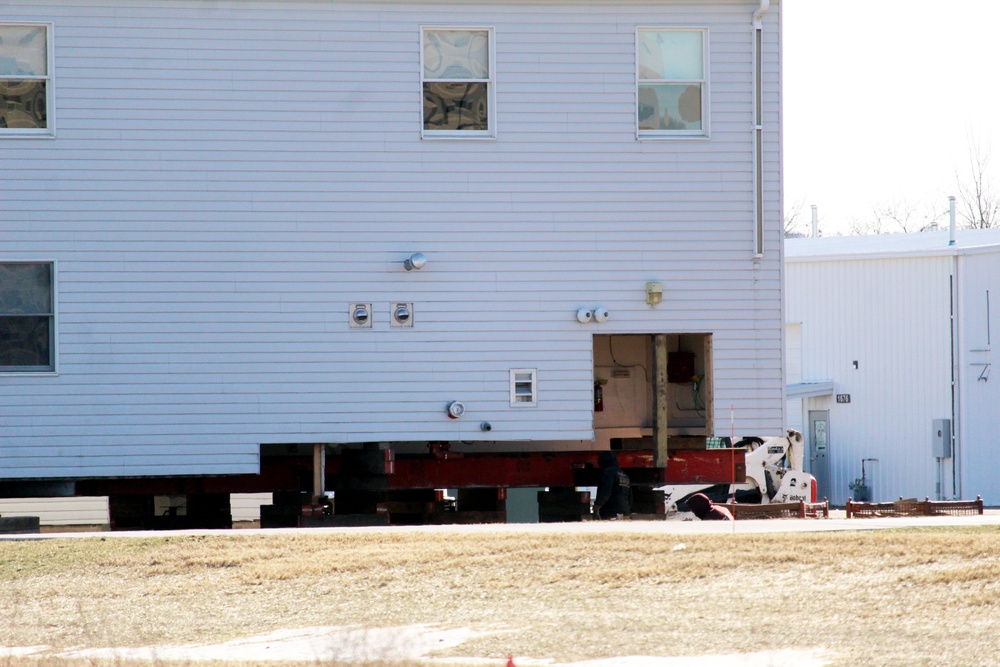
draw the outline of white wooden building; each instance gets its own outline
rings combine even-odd
[[[17,498],[10,499],[0,498],[0,517],[29,516],[37,516],[41,526],[66,527],[84,527],[98,529],[106,529],[110,524],[108,500],[106,496],[87,497]],[[260,506],[271,503],[271,494],[233,494],[231,500],[232,518],[234,522],[251,522],[260,520]]]
[[[666,334],[671,351],[694,355],[694,381],[678,384],[669,422],[670,435],[731,432],[776,435],[784,429],[780,97],[780,1],[732,0],[478,1],[330,0],[9,0],[0,5],[0,157],[4,166],[0,236],[0,480],[256,474],[264,445],[447,442],[509,450],[607,445],[609,438],[646,434],[651,427],[650,336]],[[602,386],[608,409],[595,419],[594,383]],[[578,322],[580,309],[606,309],[610,316]],[[444,407],[461,401],[465,416],[450,419]],[[631,373],[614,370],[626,354]]]
[[[1000,334],[1000,230],[957,231],[954,245],[949,244],[949,232],[834,238],[787,239],[786,244],[786,302],[789,422],[805,432],[820,494],[840,505],[858,493],[849,486],[861,477],[864,460],[866,485],[875,501],[891,501],[901,496],[937,499],[982,497],[987,504],[1000,505],[1000,488],[994,455],[1000,448],[1000,377],[991,374],[990,342]],[[935,420],[949,420],[952,437],[943,450]]]

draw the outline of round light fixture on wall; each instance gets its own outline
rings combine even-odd
[[[413,254],[404,260],[404,268],[408,271],[423,269],[427,262],[427,257],[422,253],[418,252]]]

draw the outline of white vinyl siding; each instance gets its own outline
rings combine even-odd
[[[41,526],[90,526],[107,528],[110,524],[108,497],[75,497],[0,499],[0,516],[39,516]],[[271,504],[273,496],[269,493],[231,494],[230,500],[233,522],[246,522],[260,520],[260,505]]]
[[[108,497],[60,497],[58,498],[30,498],[0,499],[0,516],[8,517],[23,516],[38,516],[42,526],[100,526],[107,527],[109,523],[108,504]]]
[[[6,22],[0,15],[0,137],[51,136],[54,130],[53,41],[53,29],[51,23]]]
[[[257,473],[260,444],[481,440],[480,423],[491,423],[490,441],[528,449],[538,441],[590,442],[593,438],[593,334],[712,333],[716,431],[754,434],[777,435],[783,430],[778,1],[765,19],[765,255],[753,263],[752,36],[746,2],[721,1],[480,3],[345,2],[338,0],[122,3],[115,0],[12,1],[0,7],[0,17],[46,14],[59,30],[59,140],[4,143],[4,259],[57,258],[59,271],[59,376],[0,378],[0,468],[4,477],[112,476]],[[417,130],[423,26],[489,26],[496,36],[495,73],[502,130],[494,141],[424,141]],[[699,142],[635,141],[636,29],[660,25],[701,25],[711,29],[712,139]],[[510,407],[511,368],[536,368],[545,397],[530,411]],[[349,304],[372,304],[372,329],[356,330],[349,325]],[[576,322],[577,309],[600,304],[615,315],[603,324]],[[391,327],[390,305],[412,302],[414,327]],[[429,258],[423,270],[406,272],[402,261],[419,250]],[[645,284],[663,283],[663,304],[646,305]],[[448,419],[443,407],[455,399],[468,408],[463,419]]]

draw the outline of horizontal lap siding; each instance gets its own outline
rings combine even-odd
[[[71,526],[75,525],[98,526],[107,526],[109,522],[107,497],[76,497],[72,498],[46,498],[0,499],[0,516],[8,517],[23,516],[37,516],[42,526]]]
[[[773,434],[782,428],[780,212],[777,7],[766,20],[765,259],[752,263],[751,4],[746,2],[629,4],[515,3],[106,2],[6,3],[0,19],[52,20],[56,37],[56,140],[0,140],[6,169],[0,259],[58,260],[59,376],[0,378],[0,477],[256,472],[259,443],[478,438],[480,421],[491,421],[496,441],[590,439],[592,435],[592,335],[600,333],[713,332],[716,415],[727,433],[732,405],[740,432]],[[497,139],[490,141],[420,140],[419,26],[424,24],[495,27]],[[690,141],[635,141],[635,26],[708,26],[711,46],[711,139]],[[538,408],[509,407],[509,368],[538,368]],[[350,302],[374,303],[374,331],[348,330]],[[389,306],[392,301],[414,302],[414,329],[390,329]],[[574,320],[577,308],[599,304],[612,311],[609,323],[584,326]],[[644,284],[651,279],[664,282],[664,304],[653,310],[645,304]],[[427,268],[407,274],[401,260],[416,250],[429,256]],[[450,399],[466,403],[467,417],[449,421],[442,410]]]

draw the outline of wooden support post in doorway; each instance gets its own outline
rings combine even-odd
[[[315,443],[313,451],[313,503],[319,503],[325,492],[326,446],[322,443]]]
[[[666,334],[655,334],[653,338],[654,350],[654,409],[653,440],[653,464],[655,468],[666,469],[668,454],[668,437],[667,433],[668,417],[668,396],[667,367],[668,355]]]

